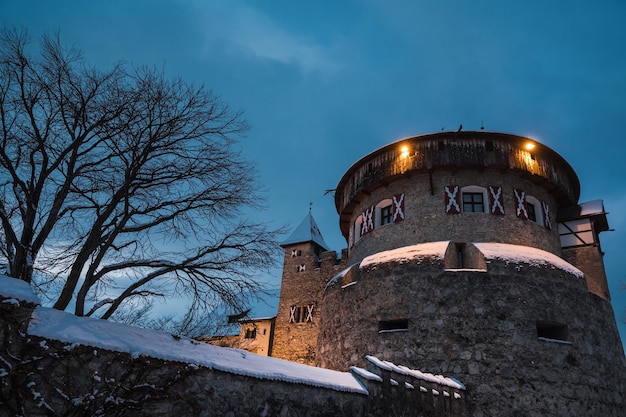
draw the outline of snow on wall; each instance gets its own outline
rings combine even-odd
[[[76,343],[109,350],[129,353],[135,357],[144,356],[193,364],[229,373],[269,380],[297,383],[341,391],[368,394],[350,373],[328,370],[258,355],[242,350],[215,346],[162,332],[135,327],[93,318],[77,317],[71,314],[49,308],[37,307],[34,312],[28,330],[28,334],[69,343]]]
[[[294,363],[279,359],[262,356],[241,350],[215,346],[162,332],[135,327],[94,318],[80,317],[61,311],[38,306],[33,312],[27,334],[69,343],[73,346],[80,344],[115,351],[128,353],[136,357],[145,356],[197,365],[225,372],[262,379],[295,383],[331,389],[338,391],[366,394],[368,393],[349,372],[341,372]],[[0,295],[9,303],[29,302],[39,305],[40,301],[27,283],[17,279],[0,276]]]
[[[551,253],[535,248],[525,246],[499,243],[473,243],[484,256],[486,260],[495,259],[513,263],[526,263],[530,265],[541,266],[552,265],[558,268],[566,271],[578,277],[584,277],[584,273],[563,259]]]
[[[584,273],[563,259],[549,252],[539,249],[527,246],[499,243],[472,243],[484,256],[486,260],[495,259],[513,263],[526,263],[530,265],[539,266],[552,265],[579,277],[583,277]],[[382,252],[367,257],[360,263],[360,268],[391,262],[400,263],[405,263],[422,259],[443,259],[447,248],[450,242],[446,241],[440,242],[432,242],[413,245]]]
[[[338,273],[328,281],[325,288],[327,289],[332,286],[341,279],[343,279],[346,275],[356,264],[352,264]]]
[[[403,366],[398,366],[391,362],[383,360],[373,356],[368,355],[366,358],[369,362],[382,369],[395,372],[399,374],[408,375],[418,379],[457,389],[464,390],[466,389],[464,384],[453,378],[436,375],[430,373],[426,373]]]
[[[370,266],[389,262],[404,263],[423,258],[430,258],[443,259],[447,248],[449,244],[449,241],[443,241],[439,242],[431,242],[418,244],[381,252],[367,257],[362,260],[360,264],[360,268],[364,268]]]
[[[39,299],[35,294],[29,284],[21,280],[1,275],[0,276],[0,294],[6,298],[5,302],[11,302],[7,300],[14,299],[33,304],[40,305],[41,303]]]

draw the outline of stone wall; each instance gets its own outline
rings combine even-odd
[[[241,416],[320,417],[348,416],[353,417],[413,416],[418,417],[465,417],[464,391],[406,375],[393,375],[387,371],[370,366],[373,375],[380,375],[374,380],[360,377],[368,391],[348,392],[297,383],[244,376],[192,364],[164,360],[38,337],[28,333],[28,327],[35,305],[20,303],[0,295],[0,416],[158,416],[199,417],[208,416],[231,417]],[[312,371],[310,367],[302,366],[303,376]]]
[[[584,272],[589,291],[606,300],[611,300],[603,259],[603,254],[599,245],[591,245],[587,246],[580,246],[563,249],[563,258],[570,263],[577,266],[580,270]]]
[[[318,365],[344,371],[349,364],[364,365],[364,353],[411,367],[423,368],[455,377],[464,382],[469,390],[468,406],[473,416],[621,416],[626,408],[626,364],[611,305],[587,290],[584,279],[554,267],[488,260],[486,270],[445,270],[443,258],[418,262],[385,263],[362,269],[355,265],[347,276],[348,286],[341,279],[328,288],[324,298],[318,348]],[[381,331],[381,323],[399,323],[397,331]]]
[[[342,252],[342,258],[337,258],[337,253],[333,251],[321,252],[321,248],[311,242],[290,245],[285,248],[281,289],[271,356],[292,361],[311,365],[315,363],[318,329],[320,314],[319,308],[324,288],[328,280],[347,265],[347,254]],[[298,309],[291,320],[292,308]]]
[[[377,228],[360,238],[350,250],[350,263],[358,262],[367,256],[382,251],[424,242],[443,241],[502,242],[539,248],[561,256],[561,247],[556,222],[557,204],[552,196],[542,187],[535,184],[528,178],[524,178],[511,172],[462,170],[463,171],[442,171],[432,173],[414,174],[381,187],[362,197],[354,212],[350,221],[353,225],[357,218],[366,208],[394,195],[404,193],[405,220],[395,223],[391,223]],[[504,216],[485,213],[446,214],[445,209],[445,199],[444,186],[457,185],[461,188],[472,185],[485,187],[492,186],[502,186]],[[514,188],[524,190],[527,194],[549,204],[553,229],[549,230],[542,225],[517,217]]]

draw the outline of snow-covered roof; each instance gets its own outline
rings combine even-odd
[[[580,210],[580,216],[588,216],[598,214],[605,214],[605,208],[604,210],[603,200],[594,200],[579,204]]]
[[[246,316],[241,320],[252,319],[257,320],[274,318],[277,314],[280,291],[280,288],[274,288],[262,292],[258,294],[258,298],[250,305],[250,310]]]
[[[284,246],[298,243],[313,242],[320,246],[326,251],[330,250],[323,238],[319,229],[310,211],[297,228],[293,232],[288,239],[287,239],[281,244]]]
[[[235,311],[235,309],[226,303],[221,304],[212,311],[211,315],[217,324],[216,333],[211,336],[232,336],[239,335],[240,331],[240,322],[251,320],[257,321],[276,317],[277,313],[280,291],[280,287],[257,292],[253,294],[247,293],[241,295],[242,303],[246,306],[244,311]]]
[[[29,284],[24,281],[2,275],[0,275],[0,295],[6,298],[3,302],[12,302],[7,300],[13,299],[33,304],[40,305],[41,303],[39,299],[35,294]]]

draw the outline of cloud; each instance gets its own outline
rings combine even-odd
[[[326,73],[333,73],[340,68],[340,64],[332,55],[332,46],[328,46],[317,43],[309,36],[294,34],[283,28],[267,16],[256,10],[245,6],[240,6],[227,10],[223,8],[204,11],[209,20],[204,22],[207,47],[212,48],[216,43],[216,39],[229,45],[231,50],[235,47],[239,52],[253,55],[261,59],[267,59],[289,65],[296,65],[302,70],[307,72],[316,71]]]

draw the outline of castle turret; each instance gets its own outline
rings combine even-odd
[[[321,303],[317,365],[345,371],[352,365],[364,366],[366,354],[427,372],[446,374],[464,382],[467,387],[472,415],[620,415],[625,406],[626,372],[624,355],[608,293],[598,234],[608,229],[604,207],[599,203],[578,204],[580,183],[572,167],[555,151],[529,138],[495,132],[441,132],[408,138],[383,147],[362,158],[349,168],[337,186],[335,199],[341,230],[349,246],[349,266],[328,282]]]
[[[336,253],[329,250],[310,211],[300,224],[293,232],[289,238],[280,245],[284,248],[284,258],[281,289],[275,329],[272,356],[306,364],[314,364],[315,360],[319,318],[319,305],[325,285],[330,278],[345,265],[345,259],[337,259]]]

